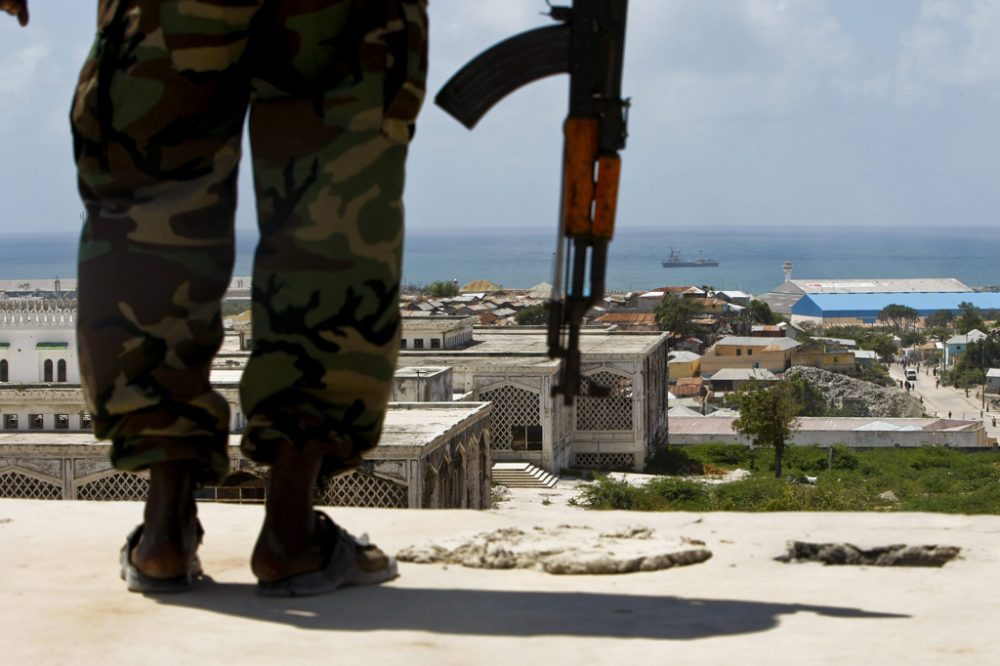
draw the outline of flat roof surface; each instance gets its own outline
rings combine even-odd
[[[542,332],[525,332],[495,333],[477,329],[474,334],[475,344],[459,350],[445,350],[441,356],[474,356],[478,354],[509,353],[548,355],[548,336]],[[640,354],[648,352],[662,342],[665,337],[662,333],[629,333],[625,334],[611,333],[603,331],[582,331],[580,338],[580,351],[585,354]],[[407,350],[401,350],[401,359],[407,355]]]
[[[479,402],[443,403],[390,403],[378,448],[389,447],[422,445],[445,433],[468,419],[489,408],[488,404]],[[32,446],[105,445],[109,443],[96,440],[92,434],[79,432],[54,432],[0,431],[0,457],[2,457],[4,445]],[[240,435],[230,435],[229,446],[239,446]]]
[[[934,431],[949,430],[963,430],[981,425],[981,421],[970,421],[955,419],[927,418],[899,418],[851,417],[800,417],[798,432],[830,431],[879,430],[878,424],[883,424],[883,429],[888,430],[913,429]],[[669,422],[670,433],[681,434],[712,434],[719,433],[727,435],[735,434],[732,430],[732,423],[736,416],[708,416],[691,422],[687,420],[677,423]]]
[[[153,597],[127,593],[118,577],[117,557],[127,532],[143,518],[141,503],[7,500],[0,503],[0,568],[6,573],[0,591],[0,637],[5,664],[44,666],[91,663],[160,665],[236,663],[247,666],[312,663],[450,666],[464,664],[725,664],[737,661],[742,665],[942,664],[964,666],[994,663],[996,655],[995,625],[1000,603],[989,582],[1000,579],[1000,517],[906,513],[721,513],[588,511],[565,504],[578,491],[562,482],[543,497],[532,489],[511,489],[511,499],[492,511],[331,508],[326,511],[353,534],[369,533],[373,542],[392,555],[409,546],[442,543],[502,529],[559,531],[561,525],[587,525],[576,533],[621,534],[624,526],[648,527],[657,538],[680,537],[704,544],[713,557],[702,564],[621,575],[554,575],[532,570],[497,570],[400,562],[400,577],[381,586],[346,588],[330,595],[290,599],[258,598],[248,560],[265,511],[258,505],[199,504],[199,516],[207,534],[199,552],[207,577],[189,593]],[[775,562],[790,540],[855,543],[858,547],[937,544],[961,547],[961,556],[941,568],[829,566]]]
[[[814,278],[810,279],[792,279],[790,282],[808,294],[907,292],[973,292],[971,288],[954,278],[855,278],[837,279]]]
[[[877,313],[887,306],[893,304],[906,306],[915,309],[923,316],[939,310],[957,311],[961,302],[969,302],[981,309],[1000,309],[1000,293],[986,292],[960,293],[927,293],[893,292],[894,293],[810,294],[803,296],[792,309],[793,314],[812,315],[818,310],[824,313]]]
[[[773,381],[778,379],[770,370],[762,368],[722,368],[715,373],[710,377],[710,381],[735,381],[750,380],[754,379],[764,381]]]
[[[790,349],[798,346],[801,344],[795,340],[785,337],[773,337],[727,336],[717,341],[716,345],[752,347],[772,347],[776,349]]]

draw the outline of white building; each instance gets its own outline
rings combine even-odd
[[[473,338],[473,326],[479,319],[475,316],[442,316],[429,317],[423,316],[409,316],[403,317],[400,348],[406,350],[427,350],[456,349],[469,345]]]
[[[434,354],[402,351],[399,359],[400,371],[425,366],[451,366],[455,391],[477,401],[494,403],[491,443],[494,461],[531,462],[553,473],[570,466],[642,469],[649,453],[665,442],[667,422],[667,348],[665,335],[585,330],[580,336],[582,392],[571,407],[552,395],[552,388],[559,380],[560,363],[547,357],[547,335],[537,330],[477,330],[473,347]],[[591,383],[610,388],[611,396],[599,398],[588,394]]]
[[[63,385],[79,383],[78,363],[75,349],[76,301],[49,299],[0,299],[0,384],[21,385]]]

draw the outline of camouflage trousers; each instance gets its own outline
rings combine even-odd
[[[220,304],[232,277],[237,174],[244,120],[248,115],[260,239],[254,259],[252,300],[253,348],[240,383],[241,406],[247,420],[241,447],[253,460],[269,463],[277,446],[295,445],[323,452],[325,474],[351,469],[380,436],[399,344],[398,292],[402,257],[404,161],[425,85],[427,24],[426,0],[99,0],[98,36],[81,74],[71,113],[80,192],[87,212],[80,245],[78,336],[82,383],[97,437],[111,440],[115,467],[135,471],[163,461],[194,461],[204,482],[218,481],[228,470],[227,442],[231,415],[226,400],[210,386],[210,368],[224,337]]]

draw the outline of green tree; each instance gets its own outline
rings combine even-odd
[[[920,318],[917,310],[908,306],[896,304],[891,304],[884,307],[878,314],[878,319],[887,323],[889,327],[894,333],[899,334],[912,329]]]
[[[782,478],[782,461],[787,441],[791,438],[798,426],[798,417],[802,410],[802,405],[796,399],[794,386],[784,381],[768,385],[757,382],[747,382],[735,393],[740,415],[731,425],[735,431],[752,439],[755,446],[771,446],[775,448],[774,465],[775,478]]]
[[[748,308],[749,313],[753,322],[766,325],[779,323],[782,318],[774,313],[765,301],[755,299],[750,301]]]
[[[954,369],[957,375],[970,370],[977,370],[982,373],[991,368],[1000,367],[1000,338],[992,334],[985,338],[968,343],[966,350],[959,355],[955,363]]]
[[[426,288],[426,293],[430,296],[436,298],[447,298],[457,296],[459,293],[458,285],[454,282],[442,281],[435,281]]]
[[[668,331],[679,337],[685,337],[698,331],[698,326],[691,321],[700,313],[698,305],[690,300],[666,295],[662,303],[655,308],[654,313],[659,330]]]
[[[925,326],[928,328],[950,328],[954,320],[954,316],[952,312],[948,310],[939,310],[932,313],[925,318]]]
[[[965,334],[974,329],[981,330],[985,328],[985,321],[979,308],[968,302],[963,301],[959,305],[959,312],[954,321],[954,328],[961,334]]]
[[[548,323],[548,306],[545,302],[528,306],[518,311],[514,316],[516,322],[520,325],[543,325]]]
[[[891,358],[895,355],[897,347],[890,336],[885,334],[881,334],[870,337],[862,342],[862,349],[872,350],[876,352],[880,359],[886,360]]]

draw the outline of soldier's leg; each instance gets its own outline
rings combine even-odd
[[[263,70],[251,108],[250,129],[261,235],[254,266],[253,351],[242,379],[241,398],[248,422],[242,448],[250,458],[275,465],[267,518],[252,563],[262,581],[317,569],[311,501],[316,478],[349,470],[360,464],[362,453],[378,444],[399,344],[398,294],[403,234],[403,171],[411,127],[422,97],[426,20],[421,3],[393,1],[364,3],[381,6],[381,17],[357,11],[353,2],[334,2],[311,18],[281,16],[276,23],[282,32],[296,34],[286,42],[302,45],[294,56],[295,76]],[[308,25],[308,34],[295,29]]]
[[[152,485],[141,550],[153,542],[167,545],[138,556],[150,574],[167,575],[173,566],[169,543],[191,542],[194,508],[191,492],[195,480],[218,480],[227,470],[228,405],[209,383],[210,363],[223,338],[219,305],[231,275],[236,175],[242,127],[249,92],[248,79],[239,65],[255,8],[203,7],[150,0],[101,2],[98,38],[81,74],[72,112],[80,191],[87,211],[80,248],[78,337],[82,383],[97,437],[112,440],[114,466],[126,470],[151,469]]]

